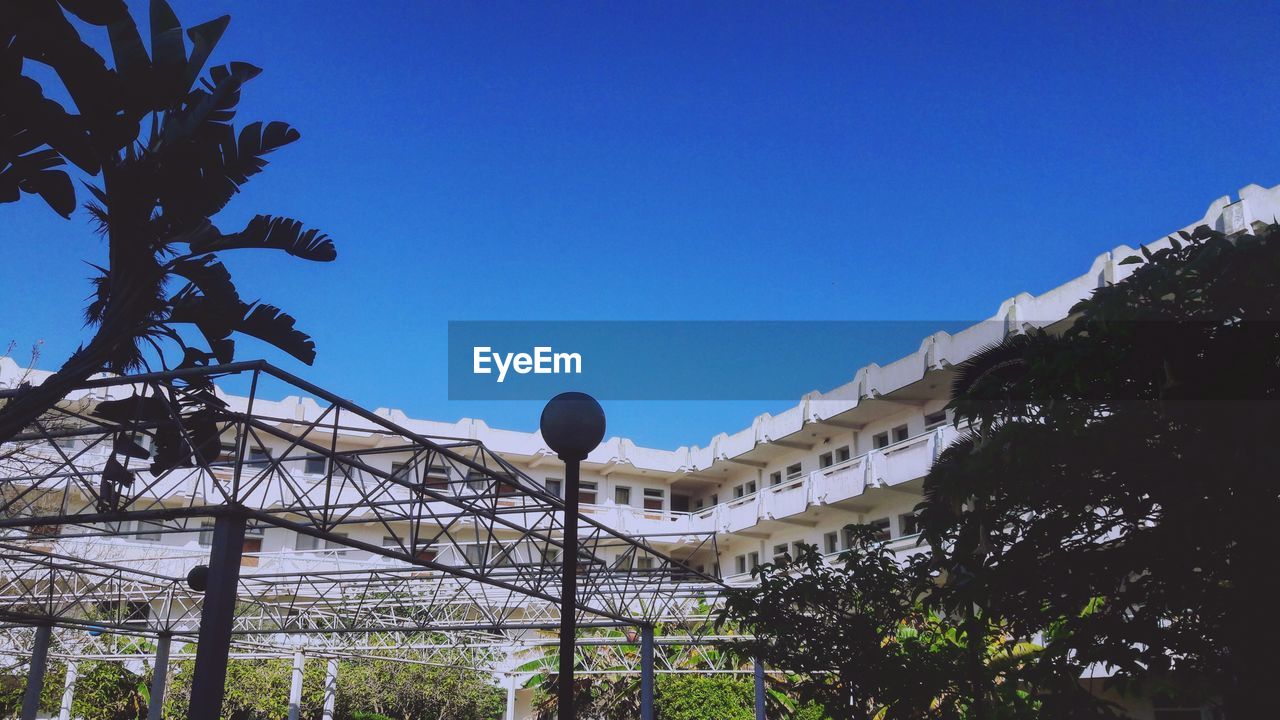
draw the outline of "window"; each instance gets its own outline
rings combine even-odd
[[[788,554],[788,547],[786,543],[773,545],[773,562],[779,564],[785,564],[789,561]]]
[[[483,564],[485,555],[486,546],[482,545],[470,545],[465,547],[464,554],[467,564],[475,566]]]
[[[835,457],[835,463],[838,464],[850,460],[851,456],[851,451],[849,446],[843,446],[836,449],[834,453]]]
[[[878,542],[884,542],[889,540],[891,536],[890,531],[890,523],[888,518],[881,518],[868,523],[875,532],[873,539]]]
[[[853,529],[850,525],[843,528],[843,546],[846,551],[854,547],[854,536]]]
[[[754,569],[759,566],[759,554],[756,552],[750,552],[747,556],[750,569]]]
[[[787,481],[798,479],[802,474],[802,467],[801,463],[796,463],[787,467]]]
[[[805,543],[802,541],[793,541],[791,545],[791,555],[793,559],[799,559],[804,549]]]
[[[771,486],[781,485],[782,480],[782,471],[776,471],[770,474],[770,482]]]
[[[233,462],[237,455],[237,444],[233,442],[225,442],[221,444],[221,448],[219,458],[220,461]]]
[[[501,496],[518,494],[520,487],[514,475],[507,472],[497,472],[497,479],[494,484],[498,495]]]
[[[733,489],[735,499],[744,497],[744,485],[736,485]]]
[[[824,535],[824,550],[826,554],[831,554],[835,553],[839,550],[838,543],[839,542],[838,533],[833,531],[834,532],[829,532]]]
[[[645,510],[662,510],[664,507],[664,501],[665,491],[662,489],[645,489],[643,493],[644,497],[643,501]]]
[[[597,482],[580,482],[578,496],[578,502],[581,504],[595,504],[597,500]]]
[[[139,540],[150,541],[159,541],[161,538],[161,530],[163,526],[159,523],[148,521],[138,521],[136,525],[135,538]]]
[[[392,462],[391,467],[391,475],[393,479],[404,481],[411,481],[413,473],[410,465],[404,462]]]
[[[694,505],[694,509],[699,510],[704,508],[704,500],[700,498],[695,500]]]
[[[893,428],[893,440],[895,443],[905,441],[909,436],[909,430],[906,424]]]
[[[320,456],[314,456],[305,458],[304,465],[304,473],[311,475],[325,475],[327,466],[327,458]]]
[[[544,564],[558,564],[560,557],[560,548],[550,547],[545,549],[543,553]]]
[[[710,498],[709,504],[713,506],[718,504],[718,494],[712,494]]]
[[[200,529],[198,537],[198,541],[199,545],[207,547],[211,546],[214,528],[214,522],[210,521],[202,521],[200,525]]]
[[[339,556],[343,556],[347,555],[348,550],[346,546],[341,543],[331,539],[325,539],[325,546],[326,550],[331,551],[333,555]],[[348,537],[346,533],[331,533],[332,537],[344,539]]]
[[[249,449],[247,465],[253,467],[261,468],[266,466],[270,463],[271,457],[270,451],[265,448],[257,447]]]
[[[475,493],[483,493],[489,488],[491,481],[484,473],[475,470],[471,470],[466,473],[465,482],[466,486]]]
[[[749,481],[745,486],[747,495],[754,494],[757,490],[757,486],[756,481]]]
[[[886,447],[889,443],[889,436],[888,432],[882,432],[873,436],[873,449],[880,449]]]
[[[548,478],[543,481],[548,493],[556,497],[562,497],[562,479],[557,479]]]
[[[631,488],[620,486],[615,487],[614,500],[615,504],[620,505],[631,505]]]
[[[819,468],[821,469],[829,467],[834,464],[834,457],[833,453],[829,452],[828,453],[824,453],[819,456]]]
[[[738,555],[735,559],[735,568],[737,574],[744,574],[747,572],[746,555]]]
[[[65,452],[74,452],[77,448],[78,443],[76,438],[72,437],[61,437],[53,440],[53,444]]]
[[[652,557],[642,557],[637,559],[636,564],[636,568],[640,570],[652,570],[654,567],[654,562]]]
[[[401,543],[398,537],[392,536],[383,536],[381,544],[381,547],[391,549],[400,549]]]
[[[901,535],[906,536],[915,535],[920,532],[918,518],[915,513],[906,513],[899,516],[899,524]]]
[[[449,483],[449,468],[444,465],[430,465],[427,469],[424,481],[424,485],[428,488],[435,490],[447,490]]]
[[[309,535],[297,534],[295,537],[295,542],[294,549],[298,551],[308,551],[317,550],[319,541],[318,538]]]
[[[945,409],[937,412],[928,414],[925,415],[925,429],[928,430],[946,424],[947,420]]]

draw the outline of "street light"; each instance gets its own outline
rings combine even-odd
[[[578,505],[580,463],[603,439],[606,427],[604,412],[599,403],[589,395],[577,392],[565,392],[551,399],[543,410],[540,421],[541,434],[548,445],[565,464],[562,572],[562,582],[560,606],[561,618],[558,684],[558,720],[576,720],[573,689],[576,634],[576,576],[578,565],[577,531],[579,510]]]

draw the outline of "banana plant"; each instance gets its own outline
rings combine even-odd
[[[326,262],[336,259],[335,245],[327,236],[292,218],[258,214],[242,228],[224,233],[213,221],[247,181],[267,167],[267,155],[300,139],[299,131],[280,120],[234,125],[241,89],[262,71],[249,63],[235,62],[204,68],[231,19],[226,15],[184,30],[166,0],[151,0],[149,51],[123,0],[14,0],[0,4],[0,202],[13,202],[25,194],[39,196],[56,212],[68,218],[77,206],[74,175],[81,179],[89,198],[84,206],[108,244],[107,262],[97,270],[84,318],[94,334],[49,379],[14,396],[0,410],[0,442],[11,439],[93,373],[171,369],[232,362],[236,335],[255,337],[310,365],[315,359],[315,342],[296,327],[294,318],[273,305],[243,298],[221,258],[227,252],[253,249],[278,251],[307,261]],[[113,61],[109,63],[82,38],[73,19],[89,24],[86,32],[105,30]],[[53,68],[62,87],[50,92],[24,71],[34,62]],[[191,461],[197,451],[156,440],[168,466]],[[181,398],[193,413],[214,400],[210,387],[196,387]],[[75,113],[49,97],[65,92],[74,104]]]

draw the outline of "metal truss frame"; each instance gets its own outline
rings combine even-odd
[[[258,652],[290,652],[302,643],[330,653],[395,644],[406,648],[513,647],[560,626],[559,594],[565,502],[474,439],[428,437],[360,407],[262,361],[91,379],[0,451],[0,623],[194,639],[198,633],[202,595],[187,586],[186,571],[205,561],[206,548],[137,559],[109,539],[143,527],[149,535],[202,532],[217,518],[235,514],[251,526],[285,528],[331,548],[352,548],[376,559],[359,566],[299,560],[274,567],[244,567],[238,579],[233,634],[235,646]],[[725,585],[638,537],[621,534],[587,515],[579,519],[577,619],[582,628],[642,627],[708,607]],[[269,387],[313,399],[312,412],[277,417],[259,397]],[[163,463],[145,449],[163,434],[189,450],[183,461]],[[379,545],[352,538],[345,531],[376,526],[385,538]],[[213,389],[215,382],[248,385],[247,397],[228,397]],[[693,549],[715,549],[715,534],[686,537]],[[0,390],[0,401],[23,390]],[[212,433],[221,447],[207,450]]]

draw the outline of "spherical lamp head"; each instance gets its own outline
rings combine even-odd
[[[604,437],[606,426],[604,411],[598,402],[591,396],[581,392],[564,392],[552,398],[544,408],[540,421],[541,433],[548,446],[563,459],[585,459],[589,452],[598,446]]]
[[[207,565],[197,565],[190,570],[187,576],[187,583],[191,589],[198,592],[202,592],[206,590],[208,582],[209,569]]]

